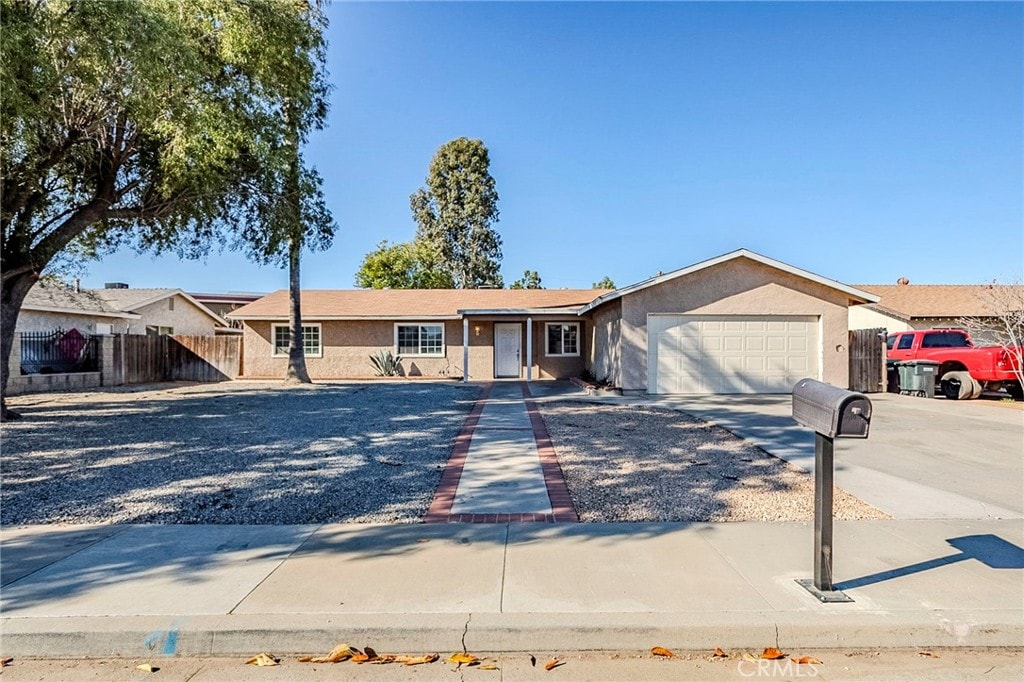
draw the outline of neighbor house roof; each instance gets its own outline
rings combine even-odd
[[[149,305],[177,295],[183,297],[202,312],[210,317],[220,326],[224,326],[224,320],[219,316],[189,294],[178,288],[105,288],[88,290],[93,294],[108,305],[121,310],[134,311]]]
[[[878,297],[868,292],[841,283],[745,249],[738,250],[679,269],[647,279],[639,283],[624,287],[603,295],[586,305],[581,312],[587,311],[626,295],[733,260],[745,258],[843,292],[855,301],[863,303],[876,302]]]
[[[56,282],[40,281],[30,289],[22,305],[22,310],[84,315],[96,317],[107,317],[123,319],[139,319],[140,315],[122,310],[98,297],[90,290],[79,290]]]
[[[902,319],[931,318],[983,317],[994,315],[992,294],[994,285],[916,285],[908,284],[886,285],[874,285],[864,284],[856,287],[880,297],[878,304],[870,307]],[[1023,291],[1024,287],[1018,285],[1014,289]]]
[[[428,290],[414,289],[410,290],[303,290],[301,296],[302,318],[308,320],[351,319],[456,319],[465,314],[507,314],[513,312],[540,314],[563,312],[576,315],[577,310],[607,290],[536,289],[532,290],[498,289],[451,290],[445,289]],[[287,290],[279,290],[230,313],[228,317],[234,319],[285,319],[288,315],[289,296]]]

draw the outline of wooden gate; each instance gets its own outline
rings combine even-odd
[[[236,336],[229,337],[213,336],[175,336],[165,337],[167,345],[167,361],[165,375],[166,379],[172,381],[188,381],[209,382],[233,379],[239,375],[241,338]]]
[[[885,391],[886,350],[885,341],[887,333],[885,328],[849,330],[848,344],[849,352],[849,389],[867,394]]]

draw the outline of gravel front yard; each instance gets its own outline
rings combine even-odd
[[[107,392],[18,396],[9,401],[25,418],[2,425],[0,524],[6,525],[52,523],[154,523],[297,524],[339,522],[418,522],[430,503],[454,441],[480,389],[452,383],[364,383],[286,387],[279,383],[236,382]]]
[[[645,407],[561,401],[539,404],[580,519],[585,522],[638,521],[788,521],[813,519],[814,477],[717,427],[676,411]],[[864,519],[887,518],[885,514],[837,488],[834,501],[836,519]]]

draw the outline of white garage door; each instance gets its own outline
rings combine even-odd
[[[648,315],[648,393],[668,394],[788,393],[799,380],[806,377],[819,378],[819,357],[818,318],[809,316],[739,316]]]

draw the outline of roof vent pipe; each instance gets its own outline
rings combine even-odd
[[[908,278],[903,277],[896,281],[898,285],[909,285],[910,281]]]

